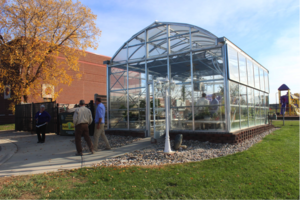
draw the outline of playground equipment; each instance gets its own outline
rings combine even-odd
[[[278,88],[279,102],[279,104],[281,111],[283,107],[283,111],[285,106],[285,111],[287,112],[289,116],[297,115],[300,116],[299,99],[300,98],[294,95],[290,92],[290,88],[287,85],[283,84]],[[287,94],[281,96],[281,91],[287,91]]]

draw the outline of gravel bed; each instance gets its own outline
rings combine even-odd
[[[242,143],[238,144],[220,144],[190,140],[183,140],[182,145],[187,145],[187,150],[179,150],[172,154],[163,154],[164,144],[164,139],[156,144],[153,144],[143,149],[128,153],[121,156],[109,159],[103,160],[96,164],[98,166],[118,166],[122,167],[127,166],[155,166],[169,164],[183,163],[192,162],[210,159],[224,156],[247,150],[255,144],[259,142],[267,135],[277,129],[275,128],[265,132],[252,138],[247,140]],[[173,140],[171,140],[171,146],[173,146]]]
[[[142,138],[128,136],[110,135],[106,135],[107,138],[110,144],[111,148],[118,148],[132,143],[138,141],[142,139]],[[82,151],[83,153],[90,152],[86,142],[82,136],[81,141],[82,147]],[[99,139],[98,149],[100,150],[104,150],[106,147],[104,140],[103,142],[101,135]],[[72,139],[71,142],[75,144],[75,139]],[[93,137],[91,137],[92,144],[94,142],[93,139]]]

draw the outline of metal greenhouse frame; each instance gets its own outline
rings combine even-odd
[[[165,117],[169,117],[171,130],[179,131],[226,133],[232,132],[246,128],[267,124],[267,115],[269,104],[269,71],[230,41],[224,37],[219,38],[213,34],[199,27],[182,23],[161,22],[157,21],[137,33],[124,43],[107,64],[107,125],[110,130],[144,131],[146,136],[158,138],[165,134]],[[171,95],[170,99],[165,99],[158,87],[159,80],[167,77],[176,83],[175,90],[167,89]],[[170,117],[164,114],[167,108],[171,112]],[[165,101],[169,101],[169,106],[165,108]]]

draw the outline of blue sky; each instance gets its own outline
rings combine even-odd
[[[290,87],[292,93],[300,92],[300,85],[299,30],[299,1],[295,0],[187,0],[82,0],[81,2],[91,8],[93,13],[97,15],[97,24],[102,32],[97,50],[88,50],[92,52],[108,56],[113,56],[123,43],[127,41],[130,37],[156,20],[160,21],[179,22],[191,24],[198,26],[207,30],[219,37],[225,36],[243,50],[260,63],[270,71],[270,103],[275,103],[275,94],[279,86],[284,83]]]

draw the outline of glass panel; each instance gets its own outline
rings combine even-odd
[[[134,45],[142,43],[146,42],[145,41],[145,32],[142,33],[131,40],[128,44],[128,46]]]
[[[151,80],[155,80],[154,82],[154,86],[150,88],[150,96],[152,96],[151,100],[150,98],[151,116],[150,123],[153,128],[153,136],[154,138],[158,138],[162,136],[165,132],[165,107],[164,96],[165,98],[163,91],[157,86],[156,81],[157,78],[166,78],[168,72],[167,67],[167,60],[168,59],[165,58],[161,59],[156,59],[147,61],[148,73],[148,79]],[[153,107],[153,100],[155,105]]]
[[[180,35],[182,36],[177,36],[170,38],[170,45],[171,53],[173,53],[185,51],[190,50],[190,42],[189,35]]]
[[[239,66],[240,78],[240,82],[246,84],[247,84],[247,70],[246,63],[246,59],[243,55],[239,54]]]
[[[153,123],[155,130],[154,137],[157,138],[161,137],[165,132],[166,127],[165,126],[165,117],[166,119],[165,110],[165,94],[163,88],[164,88],[164,84],[163,83],[160,89],[154,82],[154,93],[155,99],[154,104],[155,102],[155,109],[153,109],[154,114],[155,112],[154,125]]]
[[[120,90],[122,91],[110,92],[110,108],[111,110],[116,109],[127,109],[127,91],[125,90]]]
[[[176,84],[176,85],[174,89],[175,90],[171,90],[171,102],[170,106],[173,107],[180,107],[191,106],[192,104],[192,89],[191,84]]]
[[[255,117],[254,102],[253,89],[251,88],[247,88],[248,96],[248,104],[249,120],[249,126],[254,126],[255,124]]]
[[[174,130],[193,130],[192,121],[192,107],[174,107],[172,108],[171,109],[171,129]],[[178,103],[177,101],[176,103]]]
[[[239,84],[230,81],[229,83],[230,91],[230,110],[231,108],[230,115],[231,127],[231,131],[240,129],[240,117],[239,106],[240,102],[239,91]]]
[[[159,59],[151,60],[147,61],[148,72],[148,76],[149,74],[148,80],[154,80],[158,78],[166,78],[168,74],[167,65],[167,58],[163,58]]]
[[[170,114],[171,118],[172,130],[193,130],[192,121],[192,112],[191,108],[192,104],[192,89],[191,84],[176,84],[174,90],[171,90],[171,112]]]
[[[264,71],[264,75],[265,79],[264,77],[265,83],[265,90],[268,94],[269,92],[269,85],[268,72]]]
[[[113,90],[117,90],[126,89],[127,87],[127,65],[121,65],[123,66],[111,67],[110,70],[110,89]]]
[[[254,102],[253,89],[248,87],[247,88],[247,93],[248,91],[247,95],[248,97],[247,98],[248,106],[254,106]]]
[[[267,123],[267,110],[264,106],[262,109],[263,110],[262,119],[262,123],[263,125]]]
[[[118,54],[114,57],[113,62],[113,64],[119,64],[123,63],[127,61],[127,47],[126,47],[122,49],[121,49]]]
[[[129,115],[130,129],[145,129],[145,112],[146,102],[145,98],[146,96],[145,91],[146,89],[144,88],[142,89],[137,89],[129,90]]]
[[[221,49],[212,49],[214,50],[205,51],[201,51],[193,53],[192,57],[193,63],[193,70],[194,80],[201,81],[215,79],[222,79],[223,77],[223,61],[222,56]]]
[[[167,34],[166,27],[164,24],[164,26],[160,26],[155,28],[149,29],[147,32],[148,41],[151,41],[159,39],[167,38]]]
[[[260,68],[259,72],[260,70],[260,88],[263,92],[265,90],[264,83],[264,70]]]
[[[255,123],[256,125],[260,125],[260,107],[261,103],[260,98],[260,92],[258,90],[254,90],[254,94],[255,106]]]
[[[191,33],[192,41],[192,49],[196,49],[208,47],[217,45],[216,44],[216,40],[213,38],[211,38],[205,34],[196,29],[192,28],[191,30],[192,34]]]
[[[148,46],[148,57],[153,57],[162,55],[166,55],[167,53],[167,39],[163,39],[165,40],[160,40],[152,42],[147,44]]]
[[[146,118],[145,112],[146,114],[145,110],[146,111],[145,109],[139,109],[137,110],[129,110],[129,128],[132,129],[146,129],[146,120],[145,116]]]
[[[268,124],[268,110],[270,109],[266,108],[265,109],[265,115],[264,124]]]
[[[269,94],[265,93],[265,97],[266,107],[269,108]]]
[[[134,60],[145,59],[145,45],[137,45],[139,46],[129,47],[128,50],[128,60]]]
[[[132,89],[128,90],[129,96],[129,109],[137,109],[141,108],[145,109],[146,95],[146,88],[141,88],[137,89]]]
[[[174,36],[180,34],[188,34],[189,36],[189,30],[190,28],[186,26],[170,25],[170,36]]]
[[[181,82],[191,82],[191,76],[190,57],[190,53],[185,53],[187,54],[183,54],[174,56],[170,56],[171,75],[171,77],[174,81],[178,83]]]
[[[254,65],[254,70],[255,84],[255,88],[259,89],[260,88],[260,84],[258,83],[260,83],[259,78],[259,69],[257,65]]]
[[[248,110],[247,103],[248,105],[247,100],[247,90],[246,86],[240,85],[239,88],[240,104],[241,120],[241,128],[245,128],[248,127]]]
[[[194,99],[195,121],[195,130],[208,129],[212,129],[225,130],[225,109],[224,105],[225,103],[224,94],[224,90],[223,81],[210,81],[208,82],[201,82],[199,86],[200,90],[194,90]],[[197,84],[199,85],[199,82],[194,82],[194,85]]]
[[[110,110],[110,128],[115,129],[127,129],[127,110]]]
[[[228,50],[229,64],[229,69],[230,79],[233,80],[234,80],[239,82],[239,71],[238,62],[237,51],[236,51],[232,48],[228,46]]]
[[[248,79],[248,85],[254,87],[254,80],[253,69],[253,65],[251,61],[247,60],[247,65]]]
[[[129,78],[128,85],[129,83],[128,88],[132,88],[145,87],[145,74],[143,73],[141,73],[133,71],[129,71],[129,75],[128,76]]]
[[[264,92],[260,92],[261,106],[262,107],[266,107],[266,104],[265,99],[266,101],[265,97],[265,93]]]

